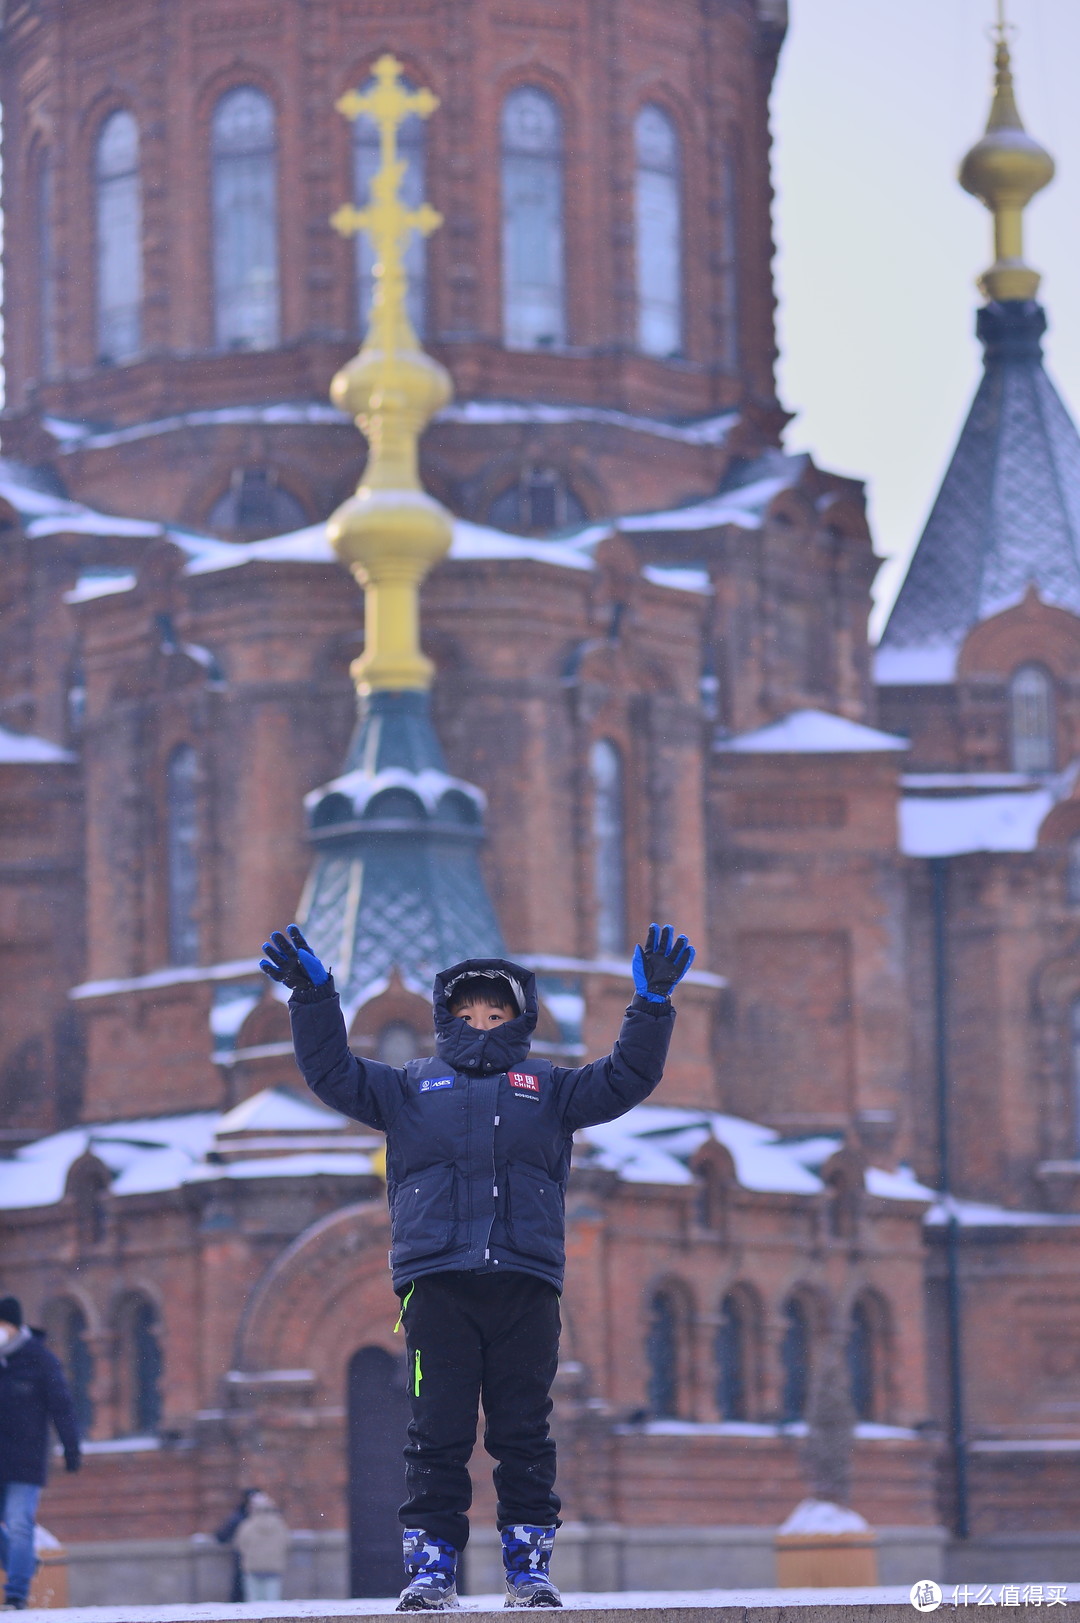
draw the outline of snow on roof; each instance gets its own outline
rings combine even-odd
[[[403,767],[389,767],[373,774],[361,766],[307,793],[302,799],[305,806],[310,812],[330,793],[342,794],[350,801],[357,816],[361,816],[371,800],[387,789],[404,788],[418,797],[430,815],[434,816],[444,795],[451,791],[462,794],[475,804],[481,813],[487,808],[486,796],[476,786],[436,768],[429,767],[416,771]]]
[[[642,575],[652,583],[664,587],[706,594],[710,594],[714,591],[708,570],[686,566],[660,566],[647,564],[642,567]]]
[[[499,400],[475,400],[452,404],[438,413],[435,421],[467,423],[471,425],[600,423],[671,440],[700,445],[722,445],[740,419],[739,413],[733,411],[687,423],[673,423],[610,409],[575,405],[561,406]]]
[[[593,569],[592,547],[611,532],[608,526],[590,526],[571,538],[551,541],[514,535],[454,517],[452,542],[449,557],[454,560],[523,559],[581,570]],[[185,574],[198,575],[241,566],[252,561],[323,563],[338,562],[329,541],[325,522],[287,534],[249,543],[228,543],[170,533],[190,554]]]
[[[688,1159],[712,1137],[731,1152],[740,1185],[758,1191],[816,1194],[824,1185],[805,1163],[807,1141],[782,1141],[775,1131],[760,1124],[725,1115],[641,1104],[614,1122],[586,1129],[578,1136],[595,1150],[595,1164],[618,1173],[624,1181],[684,1185],[694,1182]],[[839,1146],[839,1138],[816,1139],[811,1154],[821,1162]]]
[[[63,594],[63,601],[69,604],[76,604],[103,596],[131,591],[137,585],[137,575],[132,571],[120,569],[102,569],[88,570],[79,575],[74,588]]]
[[[327,403],[317,402],[278,402],[272,404],[225,407],[190,412],[128,425],[119,429],[103,430],[92,425],[49,416],[42,418],[43,425],[58,442],[61,455],[89,449],[103,449],[192,427],[215,426],[226,424],[326,424],[348,426],[352,421],[347,414]]]
[[[1041,824],[1056,800],[1052,789],[1044,787],[1033,790],[948,796],[902,795],[898,809],[900,849],[912,857],[940,857],[979,852],[1027,852],[1035,849]]]
[[[281,1088],[267,1088],[243,1101],[220,1118],[217,1128],[217,1135],[254,1131],[316,1131],[341,1130],[345,1124],[345,1118],[333,1111]]]
[[[703,530],[733,525],[746,529],[760,529],[768,508],[777,495],[794,482],[792,475],[777,474],[675,509],[621,517],[616,522],[616,529],[626,533],[640,533]]]
[[[865,1184],[867,1193],[878,1198],[924,1201],[932,1201],[936,1198],[935,1192],[919,1182],[910,1167],[902,1166],[893,1171],[871,1166],[866,1169]]]
[[[780,721],[735,737],[719,741],[715,747],[722,752],[755,753],[852,753],[903,751],[910,747],[908,739],[888,734],[840,716],[815,709],[801,709],[793,712]]]
[[[230,980],[259,971],[259,959],[254,958],[209,965],[182,967],[168,967],[130,978],[106,979],[83,983],[71,989],[68,996],[75,1000],[131,992],[202,981]]]
[[[32,470],[5,459],[0,459],[0,499],[6,501],[20,515],[27,537],[31,539],[58,533],[78,533],[133,537],[156,537],[163,533],[163,526],[155,522],[131,519],[105,514],[60,496],[48,488]]]
[[[955,678],[956,670],[957,646],[951,643],[922,647],[878,647],[873,658],[873,674],[875,682],[880,686],[903,685],[933,685],[951,683]]]
[[[45,739],[32,735],[16,733],[0,726],[0,765],[13,764],[51,764],[72,763],[78,759],[75,754]]]
[[[1080,1214],[1063,1214],[1011,1209],[990,1203],[969,1201],[951,1197],[946,1200],[938,1200],[925,1215],[924,1222],[930,1226],[943,1226],[954,1215],[962,1227],[1074,1227],[1080,1224]]]

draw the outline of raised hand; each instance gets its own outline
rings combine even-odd
[[[267,955],[260,963],[260,967],[270,978],[294,991],[304,992],[325,985],[330,977],[330,972],[313,952],[296,924],[290,924],[286,933],[274,931],[269,941],[263,943],[263,952]]]
[[[636,946],[632,963],[632,971],[636,992],[647,1000],[661,1003],[667,1001],[674,986],[682,979],[694,961],[695,951],[684,934],[675,939],[673,926],[661,927],[654,923],[649,928],[645,944]]]

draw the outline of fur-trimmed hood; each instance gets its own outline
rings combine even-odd
[[[456,964],[436,975],[432,991],[437,1056],[460,1072],[484,1075],[504,1072],[527,1059],[538,1016],[538,1000],[534,972],[507,959],[473,959]],[[501,975],[521,988],[525,1003],[524,1011],[515,1018],[487,1031],[475,1031],[462,1017],[450,1014],[447,989],[467,975]]]

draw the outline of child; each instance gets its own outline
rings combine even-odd
[[[408,1498],[400,1511],[407,1582],[398,1611],[456,1607],[457,1560],[468,1539],[469,1461],[475,1442],[481,1396],[485,1415],[484,1447],[498,1462],[495,1474],[508,1606],[561,1606],[548,1569],[561,1504],[554,1491],[556,1450],[549,1435],[550,1389],[557,1367],[564,1261],[564,1202],[574,1129],[617,1118],[649,1095],[661,1080],[674,1020],[669,993],[694,961],[687,938],[653,925],[632,963],[636,993],[609,1057],[568,1069],[528,1056],[538,1011],[535,977],[526,969],[505,960],[468,960],[437,975],[433,995],[437,1055],[397,1068],[353,1056],[330,974],[293,924],[264,945],[263,971],[291,989],[290,1008],[296,1059],[310,1087],[329,1107],[386,1133],[392,1282],[402,1301],[412,1413],[406,1457]]]

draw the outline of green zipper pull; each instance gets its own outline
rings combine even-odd
[[[422,1377],[420,1349],[416,1349],[414,1356],[414,1396],[419,1396]]]
[[[402,1300],[398,1318],[393,1328],[393,1333],[396,1334],[402,1330],[404,1313],[415,1289],[415,1282],[412,1282],[406,1294]]]

